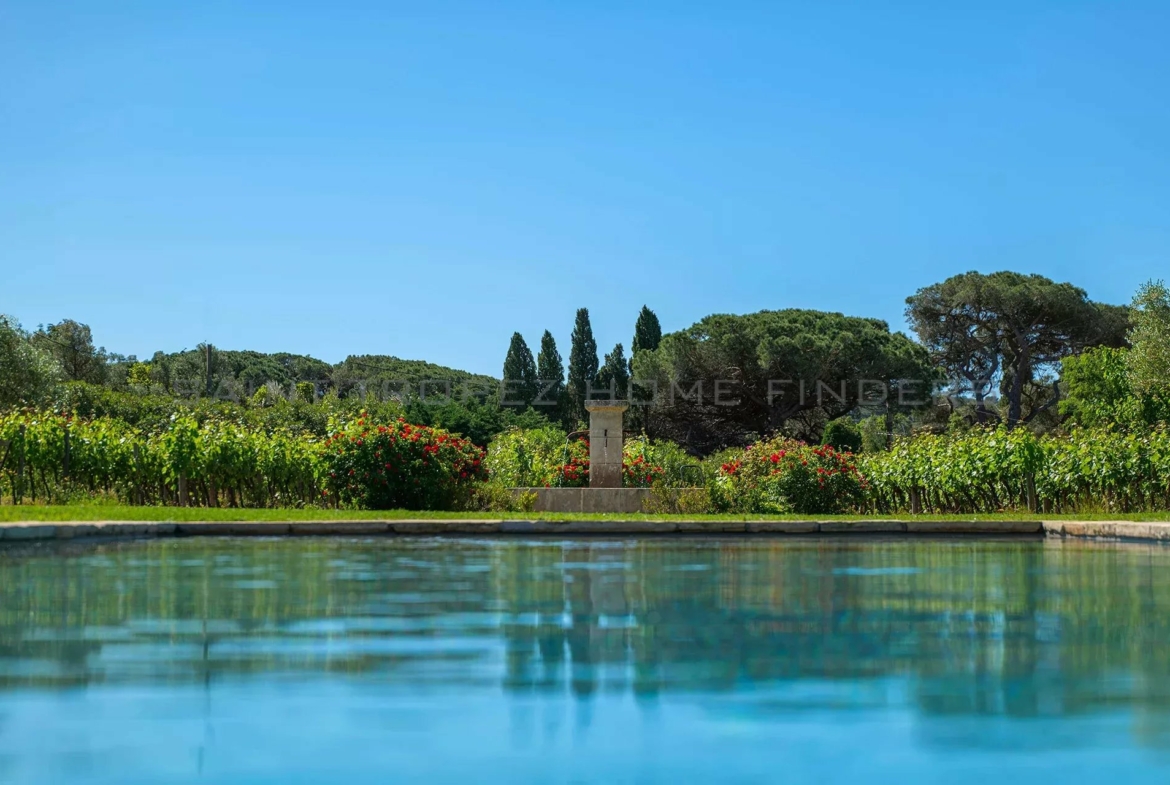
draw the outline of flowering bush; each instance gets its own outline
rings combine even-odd
[[[374,425],[363,416],[330,436],[326,443],[330,490],[341,503],[368,509],[412,509],[449,510],[467,505],[477,484],[487,478],[487,471],[483,464],[483,451],[466,439],[435,428],[410,424],[401,418],[388,425]]]
[[[626,474],[626,486],[639,487],[666,485],[673,488],[701,486],[705,483],[700,461],[689,454],[678,444],[665,440],[651,440],[644,436],[628,439],[624,445],[623,462],[629,470]],[[639,471],[647,467],[649,471]]]
[[[634,457],[623,457],[622,475],[624,487],[650,487],[663,479],[664,469],[659,466],[654,466],[648,463],[645,456],[639,455]]]
[[[716,490],[719,506],[731,511],[750,513],[830,514],[848,510],[862,503],[868,483],[858,470],[851,453],[836,451],[832,446],[812,447],[802,442],[779,437],[748,447],[741,455],[722,464],[716,480]]]
[[[587,439],[580,439],[569,443],[568,462],[563,464],[559,469],[552,485],[563,487],[586,487],[589,483],[589,443]]]
[[[650,487],[660,482],[664,475],[663,468],[652,463],[649,456],[644,452],[644,443],[638,440],[634,440],[624,443],[622,471],[623,487]],[[562,465],[556,484],[562,487],[585,487],[589,485],[589,443],[587,439],[581,439],[572,443],[568,462]]]
[[[589,440],[584,438],[566,441],[566,433],[555,428],[517,429],[500,434],[489,446],[486,462],[492,480],[508,487],[586,487],[589,483]],[[677,462],[689,461],[697,467],[698,461],[685,455],[679,447],[668,442],[650,442],[645,439],[632,439],[624,443],[623,458],[623,486],[628,487],[647,487],[663,482],[667,473],[658,459],[664,455],[668,457],[678,454]]]

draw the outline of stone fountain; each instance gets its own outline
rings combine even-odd
[[[535,511],[574,513],[632,513],[641,511],[650,491],[645,488],[622,488],[623,421],[629,402],[619,400],[588,400],[584,405],[590,416],[589,438],[590,446],[590,483],[588,488],[536,488]]]

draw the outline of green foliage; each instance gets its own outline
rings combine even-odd
[[[1132,318],[1133,328],[1128,336],[1132,347],[1126,358],[1129,380],[1134,391],[1140,395],[1170,401],[1170,290],[1160,281],[1149,281],[1141,287],[1134,299]]]
[[[717,508],[712,496],[711,488],[707,486],[674,488],[662,483],[652,487],[652,493],[644,505],[646,513],[655,514],[707,515],[717,512]]]
[[[325,442],[329,491],[341,504],[366,509],[453,510],[469,506],[476,483],[487,479],[487,471],[483,463],[483,451],[468,440],[439,429],[409,424],[402,419],[386,424],[374,424],[364,415],[347,424],[329,437]]]
[[[596,378],[599,367],[596,342],[593,335],[587,308],[580,308],[577,312],[571,342],[566,391],[567,397],[568,415],[572,428],[578,422],[588,420],[584,404],[589,387]]]
[[[661,327],[657,316],[644,304],[636,321],[629,363],[629,375],[636,380],[633,357],[644,351],[652,351],[658,348],[662,339]],[[645,388],[642,384],[630,386],[628,398],[636,403],[627,414],[629,426],[632,430],[645,430],[648,418],[647,406],[636,402],[649,402],[653,396],[653,390]]]
[[[608,398],[616,400],[626,400],[628,395],[629,377],[628,367],[622,344],[618,343],[611,352],[605,355],[604,363],[598,371],[596,387],[600,390],[606,390]]]
[[[902,379],[919,380],[916,387],[906,389],[904,402],[928,399],[934,374],[925,350],[900,333],[891,333],[885,322],[816,311],[791,309],[743,315],[714,315],[685,330],[665,336],[657,350],[642,350],[633,358],[637,378],[658,383],[659,401],[649,412],[654,431],[703,453],[726,446],[747,444],[759,434],[773,432],[788,424],[799,427],[804,423],[833,419],[872,402],[860,399],[860,380],[885,381],[889,386]],[[734,406],[716,404],[714,381],[732,379],[724,388],[722,401],[739,401]],[[782,380],[792,380],[787,384],[769,384]],[[806,380],[803,393],[798,380]]]
[[[645,464],[662,469],[653,484],[674,488],[703,486],[705,479],[700,461],[677,444],[666,440],[653,440],[642,436],[625,440],[624,455],[626,460],[633,458],[642,457]]]
[[[1119,342],[1125,317],[1117,308],[1091,303],[1082,289],[1037,275],[1002,272],[986,275],[971,271],[924,288],[907,299],[906,317],[935,362],[946,373],[956,392],[972,394],[980,421],[999,419],[984,403],[997,380],[1006,403],[1006,421],[1009,426],[1026,423],[1058,401],[1056,395],[1030,396],[1026,392],[1047,371],[1054,369],[1063,358],[1090,346]],[[1024,406],[1029,396],[1037,403],[1025,413]]]
[[[151,363],[133,362],[127,370],[127,384],[131,387],[143,391],[149,391],[153,383]]]
[[[1099,347],[1085,351],[1081,354],[1063,358],[1061,378],[1065,389],[1065,398],[1060,402],[1059,411],[1075,425],[1091,428],[1116,424],[1133,425],[1142,421],[1141,403],[1135,395],[1128,372],[1127,356],[1132,350]]]
[[[528,406],[534,401],[540,390],[537,378],[537,365],[522,335],[514,331],[503,367],[504,395],[501,400],[501,404],[507,406]]]
[[[1135,298],[1131,318],[1133,325],[1130,334],[1132,349],[1120,349],[1101,347],[1063,360],[1061,378],[1066,396],[1060,403],[1060,412],[1075,425],[1087,428],[1118,426],[1124,428],[1139,428],[1170,420],[1170,342],[1170,294],[1162,284],[1150,282],[1143,286]]]
[[[512,407],[499,407],[494,400],[480,401],[473,398],[468,400],[451,400],[444,403],[436,403],[413,401],[403,408],[407,421],[438,427],[466,436],[479,446],[486,446],[498,434],[510,428],[540,428],[550,425],[544,415],[530,408],[522,410]],[[370,405],[372,409],[382,409],[388,403]]]
[[[492,479],[477,485],[474,490],[470,509],[486,512],[531,512],[535,509],[536,493],[530,490],[517,491],[507,485]]]
[[[826,426],[822,438],[822,444],[833,447],[836,451],[854,453],[861,452],[863,445],[863,438],[859,427],[851,420],[846,417],[830,421]]]
[[[50,353],[34,344],[18,322],[11,317],[0,314],[0,408],[23,405],[34,405],[43,401],[49,394],[60,373],[60,368]]]
[[[713,492],[717,506],[728,511],[747,513],[831,514],[852,510],[863,503],[867,485],[851,454],[838,452],[831,446],[815,447],[783,437],[777,437],[748,447],[736,458],[722,465]]]
[[[43,326],[31,336],[32,343],[52,355],[66,380],[89,382],[95,384],[101,384],[106,380],[108,355],[104,348],[95,348],[90,327],[67,318],[59,323]]]
[[[184,503],[197,506],[290,507],[319,503],[321,490],[321,442],[305,435],[282,431],[266,433],[229,420],[209,419],[200,423],[189,413],[175,413],[158,429],[142,430],[113,418],[80,419],[47,412],[12,412],[0,416],[0,439],[11,444],[6,456],[0,456],[0,494],[6,494],[15,502],[25,498],[57,501],[81,493],[114,498],[128,504],[167,504]],[[70,451],[66,462],[66,432]]]
[[[1064,436],[1040,436],[1027,429],[1008,430],[1002,426],[995,429],[973,428],[965,433],[936,435],[926,434],[898,441],[890,452],[862,455],[859,466],[871,484],[869,503],[871,511],[898,512],[909,510],[915,494],[922,512],[975,513],[1028,509],[1029,484],[1034,485],[1037,508],[1050,512],[1163,510],[1170,507],[1170,432],[1163,428],[1122,431],[1077,428]]]
[[[540,349],[537,359],[537,375],[543,389],[539,409],[552,423],[559,423],[564,419],[565,392],[565,379],[563,362],[552,334],[546,329],[542,336]]]
[[[566,462],[567,445],[565,432],[555,427],[528,429],[512,428],[498,435],[488,446],[486,464],[491,479],[507,487],[547,487],[555,484],[561,468]]]
[[[212,396],[225,400],[240,401],[253,395],[261,386],[274,385],[288,394],[298,382],[312,382],[329,383],[334,367],[315,358],[285,353],[268,354],[252,351],[232,351],[201,345],[195,349],[172,353],[156,352],[150,363],[151,384],[159,386],[167,393],[182,397]],[[211,352],[210,376],[208,376],[207,350]]]
[[[359,398],[373,392],[380,400],[392,396],[405,403],[424,395],[442,397],[447,393],[459,400],[469,397],[476,399],[498,399],[499,381],[489,376],[471,373],[422,361],[408,360],[382,355],[350,356],[333,368],[328,376],[337,394],[344,398],[356,393]]]
[[[254,429],[267,431],[284,430],[309,433],[322,438],[326,433],[328,417],[347,413],[353,414],[360,410],[362,402],[327,398],[316,404],[298,400],[290,401],[264,392],[263,401],[255,400],[265,388],[260,389],[247,406],[213,399],[183,399],[161,394],[123,392],[85,383],[76,382],[59,385],[55,390],[53,405],[56,410],[69,412],[83,419],[106,418],[119,419],[140,430],[152,431],[163,429],[174,414],[189,414],[201,423],[213,419],[226,419],[244,423]],[[378,406],[378,416],[391,419],[402,414],[401,406],[390,402]]]
[[[531,429],[511,429],[501,434],[489,445],[486,462],[492,481],[507,487],[586,487],[589,483],[589,442],[585,439],[568,440],[564,431],[551,427]],[[645,438],[628,440],[624,445],[623,460],[623,484],[627,487],[647,487],[661,483],[679,485],[685,483],[683,466],[697,467],[698,462],[684,453],[675,445],[663,442],[651,442]],[[698,471],[687,477],[693,484]],[[670,469],[660,464],[665,459]]]
[[[652,487],[664,481],[665,470],[653,462],[654,450],[646,440],[632,440],[624,443],[622,461],[622,487]],[[560,468],[553,486],[568,487],[588,487],[590,477],[589,440],[579,439],[570,443],[567,461]]]
[[[664,468],[653,463],[652,457],[637,450],[638,443],[624,444],[622,470],[622,487],[646,488],[661,484],[664,480],[665,474]]]
[[[585,439],[579,439],[571,442],[567,451],[565,463],[560,467],[552,485],[556,487],[587,487],[589,483],[590,460],[589,455],[589,442]]]
[[[908,436],[911,432],[911,419],[903,413],[890,413],[889,415],[879,414],[863,418],[857,425],[862,438],[862,452],[878,452],[886,450],[893,439],[899,436]]]
[[[641,310],[636,321],[633,342],[631,348],[631,357],[643,350],[655,351],[662,341],[662,332],[659,320],[654,312],[644,305]]]

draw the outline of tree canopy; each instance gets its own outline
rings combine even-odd
[[[0,407],[6,407],[36,403],[46,396],[59,377],[60,369],[52,354],[32,341],[29,335],[14,318],[0,314]]]
[[[611,352],[605,355],[604,362],[598,371],[596,388],[608,391],[609,398],[623,400],[627,398],[629,382],[628,364],[624,356],[624,349],[622,344],[618,343]]]
[[[1000,419],[986,404],[996,385],[1007,403],[1004,418],[1009,426],[1030,421],[1060,400],[1055,379],[1051,379],[1052,393],[1024,412],[1024,400],[1037,397],[1028,393],[1048,374],[1054,374],[1061,360],[1090,346],[1123,344],[1125,317],[1124,310],[1091,302],[1083,290],[1068,283],[1058,283],[1039,275],[999,272],[987,275],[971,271],[921,289],[907,299],[906,316],[918,337],[950,381],[952,392],[972,395],[980,420]]]
[[[1127,357],[1128,374],[1131,385],[1139,394],[1154,395],[1170,399],[1170,290],[1160,281],[1149,281],[1141,287],[1134,299],[1132,320],[1133,326],[1129,338],[1132,348]]]
[[[65,319],[58,323],[40,327],[30,338],[35,345],[52,355],[66,380],[100,384],[106,380],[108,356],[104,348],[95,348],[90,327],[70,319]]]
[[[926,351],[901,333],[891,333],[885,321],[810,310],[790,309],[742,315],[712,315],[684,330],[664,336],[658,349],[640,352],[634,359],[636,378],[658,386],[651,421],[655,432],[701,451],[745,442],[787,426],[812,436],[823,424],[861,405],[879,405],[886,401],[880,390],[882,384],[895,406],[928,400],[933,373]]]

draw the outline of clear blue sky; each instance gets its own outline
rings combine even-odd
[[[207,339],[221,347],[306,353],[334,362],[351,353],[388,353],[498,375],[511,333],[519,329],[534,347],[549,327],[567,358],[574,309],[588,306],[602,353],[620,340],[629,348],[634,318],[643,302],[656,310],[668,332],[715,313],[804,306],[879,317],[902,329],[903,300],[917,288],[969,269],[1037,272],[1081,285],[1094,299],[1125,303],[1142,280],[1170,273],[1170,46],[1170,3],[1042,2],[919,3],[569,2],[86,2],[0,0],[0,309],[30,326],[69,317],[90,324],[99,343],[126,354],[181,349]]]

